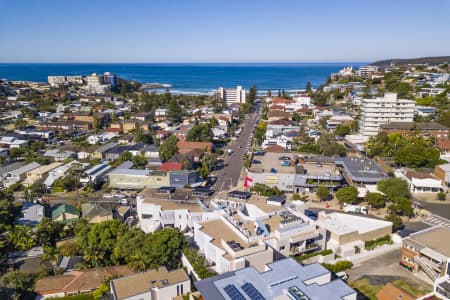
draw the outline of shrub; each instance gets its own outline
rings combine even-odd
[[[296,256],[294,256],[295,259],[300,262],[301,261],[308,259],[315,256],[321,255],[325,256],[333,253],[334,252],[330,249],[326,249],[326,250],[319,251],[303,254]]]
[[[437,193],[437,199],[443,201],[447,200],[446,199],[446,193],[441,191],[442,192]]]
[[[391,244],[393,243],[391,239],[390,235],[385,235],[385,236],[378,238],[374,240],[370,240],[365,242],[365,249],[368,250],[372,250],[375,248],[384,244]]]
[[[343,261],[339,261],[334,264],[323,263],[322,265],[331,272],[337,273],[343,271],[344,271],[353,267],[353,263],[351,261],[341,260]]]

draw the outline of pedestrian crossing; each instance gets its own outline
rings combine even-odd
[[[428,217],[422,221],[424,223],[431,226],[442,226],[450,228],[450,220],[449,220],[445,218],[437,215],[430,215],[432,216]]]

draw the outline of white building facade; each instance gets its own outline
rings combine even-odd
[[[239,103],[244,104],[242,103],[246,103],[246,90],[241,86],[237,86],[236,88],[232,89],[228,89],[221,87],[217,88],[217,93],[220,98],[226,101],[227,104]]]
[[[361,110],[360,133],[365,136],[373,136],[378,134],[380,130],[380,125],[387,124],[393,122],[413,122],[415,110],[415,102],[410,100],[402,99],[398,99],[396,93],[386,93],[383,97],[379,97],[372,99],[362,99]]]

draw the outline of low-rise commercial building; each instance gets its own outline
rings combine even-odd
[[[389,177],[378,164],[374,161],[369,159],[352,157],[339,157],[335,159],[335,163],[342,168],[343,174],[347,182],[354,185],[367,184],[375,184],[379,181],[383,179],[387,179]]]

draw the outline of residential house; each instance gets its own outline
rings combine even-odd
[[[164,108],[158,108],[155,110],[154,117],[155,121],[158,122],[166,120],[168,116],[168,109]]]
[[[21,209],[21,216],[19,220],[19,224],[22,225],[28,225],[33,226],[39,224],[44,216],[44,208],[41,204],[37,203],[29,202],[24,202]]]
[[[62,163],[60,162],[55,162],[50,164],[46,165],[39,166],[39,167],[32,170],[28,171],[26,175],[26,179],[22,183],[26,186],[30,186],[34,183],[40,180],[42,180],[47,176],[50,171],[62,165]]]
[[[148,300],[167,299],[174,299],[191,292],[191,282],[189,277],[183,269],[180,269],[169,271],[164,266],[157,269],[154,269],[120,278],[112,279],[110,283],[111,293],[115,300],[150,299]]]
[[[105,180],[107,174],[111,168],[106,162],[93,166],[92,168],[91,168],[85,171],[80,178],[80,183],[87,184],[96,184]]]
[[[73,271],[63,275],[51,276],[41,278],[36,281],[34,292],[38,295],[35,299],[48,299],[54,297],[62,297],[90,293],[99,288],[107,279],[131,275],[134,272],[126,266],[113,266],[111,267],[107,267]]]
[[[62,203],[63,204],[58,204],[53,206],[51,210],[51,215],[52,221],[61,222],[67,224],[71,224],[77,222],[79,218],[80,214],[78,210],[73,206],[68,204]]]
[[[149,112],[140,112],[136,114],[131,118],[144,122],[151,120],[151,113]]]
[[[191,199],[190,195],[187,191],[176,190],[175,193],[161,194],[150,188],[146,188],[138,194],[136,199],[137,207],[137,214],[139,221],[139,225],[140,229],[147,233],[153,232],[161,228],[167,227],[176,228],[182,231],[189,230],[193,228],[195,224],[201,221],[207,220],[216,216],[215,212],[207,212],[204,208],[196,199]]]
[[[56,161],[58,162],[60,161],[64,161],[69,158],[76,157],[76,153],[72,151],[69,151],[61,149],[49,149],[44,153],[44,157],[48,157],[52,158]]]
[[[40,164],[36,162],[33,162],[13,170],[9,171],[4,174],[3,173],[3,178],[2,182],[5,187],[8,187],[15,183],[19,182],[25,179],[26,177],[28,172],[35,169],[40,167]]]
[[[445,163],[447,164],[443,164],[435,166],[434,173],[435,177],[441,180],[442,180],[442,185],[444,189],[444,191],[448,191],[450,187],[450,163]]]
[[[448,161],[450,161],[450,139],[448,138],[440,138],[435,142],[435,146],[440,152],[440,159]]]
[[[110,143],[108,143],[99,147],[94,151],[90,154],[91,159],[97,159],[101,160],[105,159],[105,156],[106,152],[118,146],[117,145],[117,144],[112,142]]]
[[[108,205],[101,203],[83,203],[81,206],[82,213],[82,217],[88,220],[89,223],[100,223],[106,221],[113,220],[113,215],[112,210],[109,206],[109,203]]]
[[[170,181],[169,185],[173,187],[180,188],[182,188],[186,186],[189,186],[197,182],[199,178],[199,172],[195,170],[181,170],[179,171],[175,171],[169,172],[169,181]]]
[[[26,164],[23,162],[15,162],[13,163],[12,163],[0,168],[0,182],[3,182],[5,178],[6,179],[9,172],[13,171],[20,168],[24,166]]]

